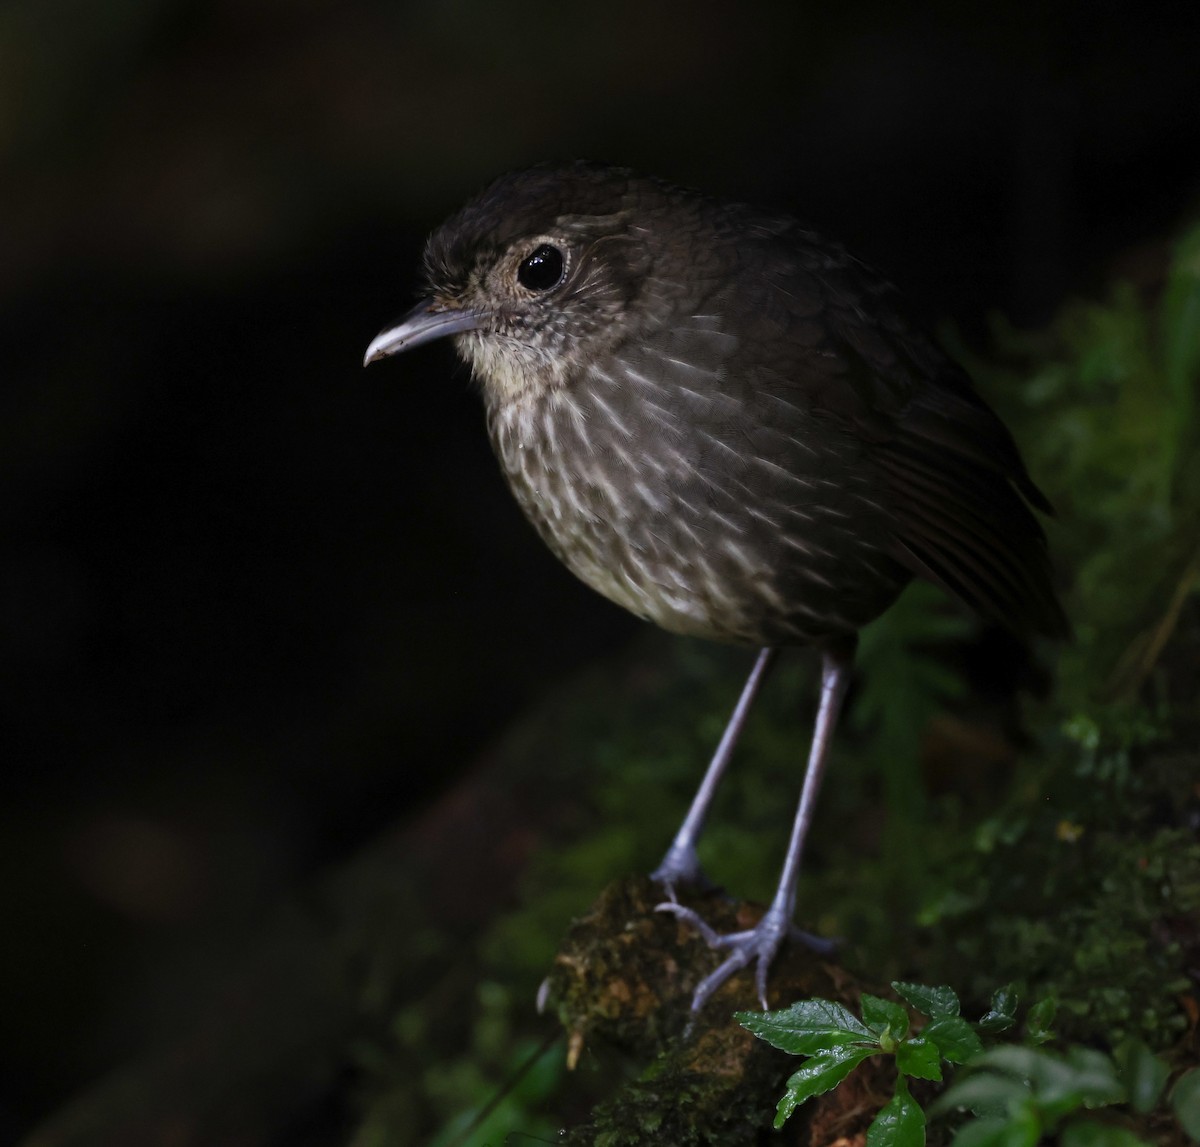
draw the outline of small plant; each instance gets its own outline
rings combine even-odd
[[[809,1057],[787,1082],[787,1090],[778,1105],[774,1126],[779,1129],[800,1103],[835,1087],[868,1057],[883,1054],[895,1056],[897,1076],[894,1096],[880,1111],[867,1132],[867,1147],[921,1147],[925,1140],[925,1113],[910,1095],[908,1077],[939,1082],[943,1078],[941,1060],[961,1065],[984,1051],[979,1031],[992,1033],[1006,1030],[1015,1024],[1016,995],[1009,987],[995,993],[990,1011],[975,1025],[961,1017],[958,997],[949,987],[932,987],[896,981],[891,986],[930,1022],[913,1033],[909,1013],[901,1004],[863,993],[861,1021],[842,1005],[826,1000],[799,1001],[783,1011],[771,1013],[740,1012],[736,1017],[743,1026],[781,1050]]]
[[[1116,1123],[1085,1117],[1086,1110],[1124,1103],[1140,1116],[1154,1110],[1166,1087],[1169,1067],[1138,1040],[1127,1041],[1111,1056],[1090,1048],[1074,1047],[1061,1054],[1040,1046],[1053,1037],[1054,1000],[1043,1000],[1028,1011],[1022,1041],[984,1050],[983,1040],[1014,1028],[1017,998],[1011,986],[995,992],[990,1010],[975,1023],[961,1017],[958,996],[950,989],[895,981],[891,987],[929,1022],[914,1032],[908,1011],[900,1004],[863,993],[861,1020],[842,1005],[824,999],[806,1000],[776,1013],[737,1013],[742,1025],[777,1048],[808,1057],[788,1081],[773,1124],[779,1129],[799,1105],[838,1086],[865,1059],[881,1053],[895,1057],[896,1090],[867,1130],[867,1147],[924,1147],[927,1114],[911,1095],[908,1079],[943,1081],[942,1062],[967,1068],[928,1108],[931,1116],[966,1110],[973,1115],[954,1132],[953,1147],[1030,1147],[1053,1135],[1065,1147],[1144,1147],[1137,1135]],[[1183,1074],[1170,1091],[1170,1109],[1186,1134],[1200,1138],[1200,1072]]]

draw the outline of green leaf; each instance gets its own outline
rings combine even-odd
[[[741,1025],[779,1049],[795,1054],[810,1055],[829,1049],[864,1043],[876,1044],[876,1037],[851,1012],[841,1005],[828,1000],[813,999],[798,1002],[779,1012],[737,1012],[735,1017]]]
[[[1029,1044],[1039,1045],[1054,1037],[1052,1027],[1057,1011],[1057,1000],[1052,997],[1048,997],[1033,1005],[1029,1010],[1026,1019],[1026,1039]]]
[[[977,1028],[992,1035],[1010,1029],[1015,1023],[1015,1016],[1019,1000],[1012,984],[999,988],[993,995],[990,1010],[978,1021]]]
[[[974,1074],[956,1082],[934,1101],[930,1108],[930,1114],[939,1114],[958,1109],[967,1109],[980,1116],[992,1116],[1005,1117],[1013,1110],[1031,1099],[1031,1088],[1022,1080],[987,1071]]]
[[[921,1013],[935,1019],[947,1016],[955,1016],[959,1014],[960,1008],[959,1000],[955,992],[947,986],[932,987],[913,983],[896,981],[892,983],[893,989]]]
[[[904,1038],[910,1026],[910,1017],[905,1008],[897,1003],[864,993],[861,997],[862,1018],[866,1025],[875,1033],[881,1035],[889,1032],[898,1041]]]
[[[1010,1112],[1004,1143],[1006,1147],[1033,1147],[1043,1139],[1045,1128],[1037,1110],[1030,1104],[1023,1104]]]
[[[1091,1048],[1073,1047],[1065,1054],[1066,1065],[1074,1073],[1069,1083],[1069,1089],[1079,1094],[1085,1106],[1092,1107],[1124,1102],[1126,1098],[1126,1091],[1118,1078],[1116,1064],[1110,1056]]]
[[[1049,1064],[1055,1063],[1055,1059],[1050,1053],[1034,1048],[1014,1044],[1001,1046],[988,1050],[979,1057],[973,1066],[1006,1074],[1034,1083]]]
[[[950,1062],[959,1064],[964,1063],[983,1052],[983,1045],[972,1025],[959,1016],[948,1016],[930,1021],[921,1034],[936,1045],[942,1057]]]
[[[1186,1133],[1191,1139],[1200,1141],[1200,1069],[1193,1069],[1182,1075],[1176,1082],[1170,1094],[1170,1104],[1173,1112]]]
[[[969,1120],[956,1131],[951,1147],[1028,1147],[1023,1124],[1015,1124],[1009,1119],[997,1116]]]
[[[896,1050],[897,1069],[901,1073],[918,1078],[937,1081],[942,1079],[939,1050],[937,1045],[929,1040],[923,1034],[904,1040]]]
[[[897,1080],[895,1095],[879,1112],[868,1129],[866,1137],[866,1147],[924,1147],[926,1118],[923,1110],[911,1097],[904,1079],[900,1076]]]
[[[1144,1141],[1128,1130],[1118,1126],[1089,1119],[1075,1119],[1067,1123],[1061,1130],[1059,1136],[1059,1147],[1147,1147]]]
[[[1020,1089],[1027,1089],[1027,1098],[1033,1102],[1042,1120],[1050,1130],[1065,1116],[1084,1106],[1100,1106],[1122,1101],[1125,1094],[1116,1076],[1115,1064],[1108,1056],[1088,1048],[1073,1048],[1063,1057],[1044,1050],[1015,1045],[1004,1045],[977,1056],[971,1061],[976,1073],[947,1091],[936,1106],[965,1105],[982,1114],[1001,1114],[1005,1107],[1011,1113],[1020,1103]]]
[[[778,1105],[774,1125],[776,1129],[780,1128],[796,1107],[814,1096],[822,1094],[834,1088],[863,1060],[875,1052],[875,1048],[857,1048],[837,1047],[812,1055],[787,1081],[787,1090]]]
[[[1119,1079],[1124,1088],[1131,1106],[1140,1114],[1146,1114],[1156,1106],[1169,1075],[1169,1068],[1166,1062],[1154,1054],[1142,1040],[1128,1039],[1113,1052],[1119,1068]]]

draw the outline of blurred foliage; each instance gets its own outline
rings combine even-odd
[[[1106,303],[1072,303],[1049,329],[1033,336],[999,328],[1000,367],[974,366],[986,391],[1023,400],[1010,416],[1023,424],[1028,461],[1060,508],[1062,525],[1052,532],[1056,555],[1074,577],[1067,605],[1077,637],[1060,655],[1055,696],[1031,715],[1044,751],[1022,764],[1002,802],[952,840],[938,867],[944,876],[928,889],[919,919],[954,943],[929,948],[936,969],[965,968],[978,978],[1013,978],[1062,1000],[1064,1029],[1077,1038],[1137,1034],[1158,1048],[1167,1045],[1188,1023],[1177,997],[1189,990],[1186,923],[1200,910],[1200,854],[1193,835],[1198,701],[1196,585],[1200,562],[1200,430],[1196,400],[1200,347],[1200,234],[1198,227],[1181,238],[1161,292],[1148,294],[1117,284]]]
[[[1070,607],[1079,639],[1064,652],[1059,690],[1063,703],[1085,706],[1135,692],[1144,674],[1120,658],[1133,656],[1141,630],[1178,613],[1184,595],[1195,582],[1200,551],[1200,420],[1197,415],[1197,379],[1200,368],[1200,229],[1193,229],[1179,241],[1161,297],[1149,301],[1130,284],[1118,283],[1104,303],[1071,303],[1047,331],[1024,335],[997,323],[997,340],[1005,366],[976,371],[989,393],[1021,394],[1020,422],[1024,423],[1027,460],[1058,505],[1063,527],[1052,534],[1056,556],[1074,578]]]
[[[844,960],[880,981],[894,976],[957,984],[971,1006],[984,1006],[995,984],[1012,981],[1026,998],[1057,998],[1060,1034],[1074,1040],[1138,1038],[1167,1049],[1187,1025],[1189,928],[1200,910],[1200,850],[1195,839],[1200,616],[1195,599],[1200,542],[1200,230],[1182,237],[1162,290],[1149,293],[1118,283],[1104,302],[1072,302],[1044,332],[1025,333],[997,324],[995,361],[969,363],[979,384],[1012,424],[1033,473],[1060,510],[1050,540],[1058,565],[1072,577],[1065,598],[1076,636],[1058,655],[1053,696],[1027,705],[1024,723],[1032,740],[1016,766],[940,793],[929,793],[920,765],[931,721],[970,703],[951,654],[978,631],[934,590],[917,586],[862,636],[859,685],[838,746],[799,901],[804,922],[848,939]],[[744,653],[652,636],[637,688],[616,706],[599,673],[554,701],[552,726],[538,719],[513,732],[505,752],[569,774],[583,796],[532,859],[520,901],[464,959],[480,987],[474,1015],[443,1026],[469,1029],[454,1053],[439,1036],[426,999],[407,1005],[382,1045],[364,1056],[361,1145],[412,1140],[418,1125],[448,1127],[434,1143],[497,1142],[512,1130],[547,1139],[575,1102],[630,1069],[586,1056],[563,1096],[560,1047],[504,1092],[538,1043],[525,1017],[568,917],[580,913],[612,874],[652,867],[721,729],[748,663]],[[795,656],[783,664],[754,715],[701,847],[707,870],[738,892],[762,898],[770,892],[796,794],[805,724],[796,699],[816,695],[812,660]],[[469,1124],[499,1088],[506,1096],[485,1123]]]

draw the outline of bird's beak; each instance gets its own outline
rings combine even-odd
[[[432,299],[426,299],[417,304],[412,310],[396,323],[383,330],[372,340],[365,353],[364,366],[379,359],[402,352],[430,341],[454,334],[476,329],[481,325],[482,316],[471,310],[450,308]]]

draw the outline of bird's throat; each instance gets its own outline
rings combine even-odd
[[[528,343],[514,337],[476,332],[470,332],[456,337],[455,342],[460,356],[469,363],[475,376],[481,382],[489,409],[500,408],[512,403],[524,405],[563,386],[565,380],[562,360],[540,351]]]

